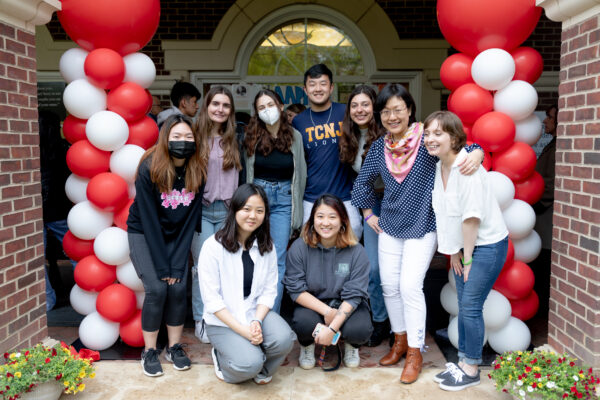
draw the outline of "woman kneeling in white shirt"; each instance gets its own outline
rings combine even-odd
[[[477,172],[470,176],[459,174],[458,166],[467,154],[464,149],[466,138],[460,119],[453,113],[446,111],[439,111],[430,115],[424,122],[424,143],[430,155],[436,156],[441,160],[437,162],[434,188],[432,194],[432,204],[436,217],[438,248],[439,253],[451,255],[451,265],[455,276],[459,307],[458,322],[459,346],[458,352],[459,364],[448,363],[446,370],[436,375],[434,379],[443,390],[456,391],[480,384],[478,365],[482,362],[481,357],[485,330],[482,311],[484,302],[487,297],[505,262],[508,244],[507,230],[484,168],[480,165]]]
[[[244,184],[237,189],[233,195],[226,220],[222,228],[206,240],[201,250],[199,260],[199,283],[205,308],[204,317],[206,331],[212,345],[212,355],[217,377],[229,383],[237,383],[252,379],[258,384],[268,383],[293,346],[293,334],[287,323],[276,312],[271,312],[277,293],[278,270],[276,253],[270,236],[268,203],[266,195],[262,188],[253,184]]]

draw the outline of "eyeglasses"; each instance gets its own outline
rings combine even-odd
[[[399,116],[408,109],[405,107],[403,108],[397,108],[393,110],[385,109],[384,109],[381,111],[380,112],[381,117],[386,119],[393,116],[394,115]]]

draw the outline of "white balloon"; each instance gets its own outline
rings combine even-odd
[[[524,238],[529,235],[535,224],[536,217],[533,209],[529,204],[522,200],[514,199],[508,207],[503,210],[503,218],[509,232],[509,237],[514,240]]]
[[[127,233],[125,230],[117,227],[108,227],[99,233],[94,241],[93,247],[95,255],[103,262],[110,265],[119,265],[125,263],[129,260],[129,247]]]
[[[96,299],[99,293],[97,292],[88,291],[81,289],[76,283],[71,290],[70,295],[70,302],[73,309],[80,314],[85,315],[91,314],[96,311]]]
[[[494,110],[504,113],[511,117],[515,123],[526,118],[535,111],[538,101],[538,96],[534,87],[526,81],[516,80],[509,83],[509,84],[495,93],[494,98]]]
[[[96,147],[105,151],[114,151],[122,147],[127,141],[129,134],[128,124],[123,117],[116,113],[111,111],[99,111],[91,116],[86,123],[86,135],[89,141]]]
[[[459,345],[458,324],[458,318],[453,316],[450,320],[447,330],[449,340],[453,346],[457,349]],[[483,345],[485,345],[488,340],[488,334],[486,329],[484,332]]]
[[[446,283],[442,289],[440,293],[440,300],[443,307],[449,314],[454,315],[458,315],[459,308],[458,303],[457,294],[450,284],[451,283]]]
[[[508,323],[502,328],[494,332],[490,332],[488,342],[494,351],[500,354],[510,351],[526,350],[531,342],[531,332],[525,323],[514,317],[510,317]]]
[[[145,292],[143,291],[137,291],[135,292],[136,298],[136,308],[138,309],[142,309],[144,300],[145,298]]]
[[[81,239],[87,240],[91,240],[96,238],[100,232],[109,227],[113,224],[113,213],[103,211],[92,205],[92,203],[86,200],[79,203],[72,207],[68,215],[67,220],[68,227],[72,234]]]
[[[61,57],[59,63],[59,69],[62,76],[67,83],[70,83],[75,80],[80,79],[85,79],[86,77],[84,70],[84,62],[89,52],[77,47],[66,50]]]
[[[504,50],[497,48],[492,48],[479,53],[473,61],[471,69],[471,74],[475,83],[485,89],[490,90],[498,90],[503,88],[510,83],[514,76],[515,72],[515,63],[511,54]]]
[[[448,282],[454,291],[456,291],[456,283],[454,274],[452,268],[450,268],[448,272]]]
[[[81,119],[89,119],[93,114],[106,109],[107,103],[107,96],[104,90],[96,87],[85,79],[77,79],[67,85],[63,94],[63,103],[68,112],[74,116]]]
[[[515,254],[514,256],[515,260],[521,261],[525,263],[528,263],[536,259],[540,252],[542,244],[541,239],[538,233],[533,229],[530,234],[524,238],[512,240],[514,246]]]
[[[65,183],[65,190],[66,194],[70,201],[76,204],[87,200],[86,190],[90,179],[86,178],[73,174],[71,174],[67,179]]]
[[[502,328],[507,324],[512,312],[511,304],[507,298],[499,292],[492,289],[485,301],[483,307],[483,313],[484,323],[487,330],[494,331]]]
[[[131,144],[127,144],[122,147],[111,154],[110,159],[110,170],[124,179],[129,183],[134,182],[139,162],[145,151],[142,147]]]
[[[79,327],[79,337],[84,346],[90,349],[99,351],[107,349],[113,345],[117,340],[119,336],[119,323],[110,321],[104,318],[96,311],[86,316],[82,321]]]
[[[538,117],[534,114],[531,115],[522,120],[516,122],[516,132],[514,140],[526,143],[532,146],[538,141],[542,133],[542,123]]]
[[[511,204],[513,199],[515,195],[515,188],[513,182],[505,175],[499,172],[495,171],[489,171],[487,174],[492,190],[501,209],[505,209]]]
[[[129,182],[128,185],[128,194],[130,199],[135,198],[136,194],[135,182]]]
[[[153,82],[156,76],[156,69],[154,64],[150,57],[142,53],[133,53],[123,57],[125,65],[125,73],[124,82],[134,82],[147,89]]]
[[[126,286],[134,291],[143,291],[144,287],[141,280],[138,276],[136,271],[130,259],[128,261],[122,264],[117,266],[116,271],[117,278],[120,283]]]

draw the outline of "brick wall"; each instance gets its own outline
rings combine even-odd
[[[600,40],[599,18],[597,16],[562,31],[561,62],[559,96],[559,123],[557,144],[552,269],[549,323],[549,343],[560,351],[567,351],[596,367],[600,367],[600,269],[599,248],[600,226],[600,122],[600,62],[598,53]]]
[[[0,353],[10,349],[33,345],[47,335],[45,307],[44,257],[42,229],[42,218],[37,100],[35,47],[35,35],[0,22]]]

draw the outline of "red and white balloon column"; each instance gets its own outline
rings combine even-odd
[[[76,285],[71,289],[70,302],[77,312],[86,315],[79,327],[79,336],[84,346],[96,350],[103,350],[113,345],[120,336],[124,342],[132,346],[143,346],[141,327],[141,307],[144,295],[143,286],[129,258],[126,219],[135,194],[134,179],[139,161],[146,149],[157,141],[158,128],[152,119],[146,116],[153,104],[148,88],[155,79],[156,69],[151,59],[138,51],[151,39],[158,25],[160,14],[160,0],[62,0],[62,10],[58,14],[61,24],[67,33],[80,47],[67,50],[60,59],[60,72],[68,84],[63,95],[63,102],[69,114],[63,125],[64,137],[72,144],[67,154],[67,164],[72,174],[67,180],[65,189],[68,197],[75,204],[67,218],[69,230],[64,238],[63,247],[67,255],[78,262],[74,274]]]
[[[531,205],[540,199],[544,188],[543,178],[535,171],[536,157],[531,145],[535,144],[541,135],[541,121],[533,114],[538,102],[538,96],[532,84],[540,77],[543,69],[542,56],[530,47],[518,47],[533,31],[541,14],[541,8],[535,6],[535,0],[438,0],[437,6],[439,26],[447,41],[460,52],[447,58],[439,71],[442,82],[451,92],[448,101],[448,109],[461,117],[469,141],[479,143],[486,152],[486,169],[492,169],[489,176],[509,231],[510,244],[508,257],[502,271],[484,305],[484,318],[488,340],[492,348],[499,353],[510,350],[522,350],[528,347],[531,335],[527,326],[522,322],[534,316],[540,303],[534,290],[534,274],[527,264],[536,258],[541,248],[541,240],[533,229],[536,217]],[[442,305],[453,316],[459,312],[452,278],[441,294]],[[458,338],[455,319],[451,319],[448,330],[451,341],[457,346]]]

